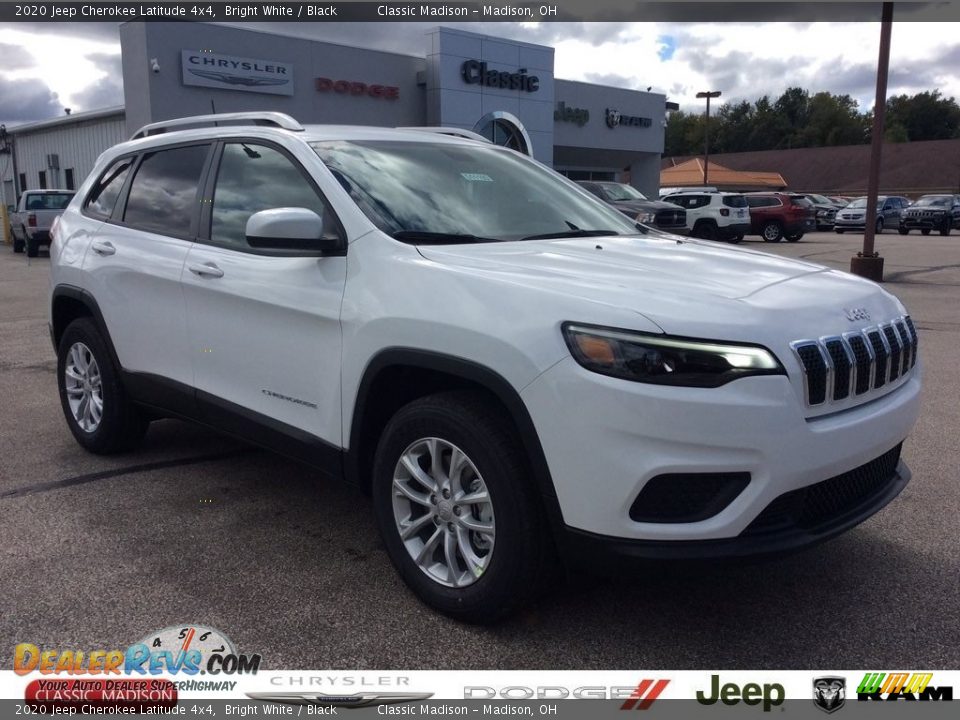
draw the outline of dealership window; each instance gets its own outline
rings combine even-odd
[[[64,170],[65,176],[65,185],[66,189],[75,190],[74,172],[74,168],[68,168]]]
[[[145,156],[134,176],[124,212],[124,222],[140,229],[175,236],[185,236],[190,233],[199,182],[209,147],[205,145],[195,145],[154,152]]]
[[[246,238],[246,224],[249,217],[259,211],[281,207],[300,207],[312,210],[324,220],[324,235],[334,238],[339,236],[339,224],[326,204],[296,165],[278,150],[262,145],[238,142],[225,144],[218,172],[211,217],[211,242],[241,249],[249,248]]]
[[[529,138],[518,119],[511,114],[503,111],[496,111],[486,114],[475,126],[474,131],[483,136],[495,144],[510,148],[528,155],[532,155],[532,150]]]
[[[107,169],[94,186],[86,200],[85,209],[89,213],[106,219],[112,215],[114,207],[122,189],[129,171],[133,163],[133,158],[124,158],[115,162]]]
[[[46,189],[47,185],[46,172],[44,171],[39,171],[38,174],[39,189]]]

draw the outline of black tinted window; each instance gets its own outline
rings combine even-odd
[[[219,168],[213,200],[211,238],[212,242],[246,248],[246,222],[251,215],[262,210],[283,207],[296,207],[311,209],[324,220],[324,237],[337,237],[339,225],[324,202],[297,167],[283,154],[269,147],[247,143],[230,143],[225,146]]]
[[[133,180],[126,205],[124,216],[124,222],[140,229],[171,235],[186,235],[190,231],[199,181],[209,146],[201,145],[158,151],[145,156]]]
[[[747,201],[742,195],[731,195],[729,196],[724,196],[722,201],[724,205],[733,208],[743,208],[747,207]]]
[[[771,205],[767,198],[756,196],[750,196],[745,198],[748,206],[751,207],[763,207]]]
[[[133,158],[124,158],[111,165],[104,173],[93,187],[86,201],[86,209],[90,212],[99,216],[108,217],[112,214],[115,204],[124,184],[130,168],[133,162]]]

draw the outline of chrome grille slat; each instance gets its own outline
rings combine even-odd
[[[890,383],[894,383],[907,376],[916,365],[919,339],[910,316],[903,316],[859,331],[792,342],[790,346],[800,363],[803,373],[803,387],[806,404],[811,407],[843,402],[855,397],[859,398]]]

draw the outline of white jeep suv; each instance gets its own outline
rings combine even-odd
[[[739,243],[750,230],[750,214],[747,202],[742,194],[726,192],[684,191],[663,196],[662,200],[679,206],[686,210],[687,227],[690,231],[691,236],[711,240],[723,240],[734,244]]]
[[[557,559],[594,566],[635,557],[686,558],[775,553],[822,541],[860,523],[895,497],[910,479],[899,452],[917,417],[921,393],[916,330],[900,301],[871,282],[824,267],[646,230],[530,157],[485,142],[413,129],[303,126],[285,115],[253,112],[156,123],[103,154],[53,231],[49,312],[63,412],[75,440],[96,454],[131,450],[155,417],[192,420],[311,464],[330,477],[344,477],[369,493],[386,549],[403,579],[429,605],[465,621],[489,622],[519,608],[547,584]]]

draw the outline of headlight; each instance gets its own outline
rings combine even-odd
[[[636,216],[635,221],[640,223],[649,224],[655,222],[655,213],[649,212],[641,212]]]
[[[632,381],[656,384],[695,387],[718,387],[744,376],[787,374],[772,352],[755,345],[721,343],[659,335],[644,334],[610,328],[566,323],[563,327],[564,338],[573,356],[583,367],[598,373]]]

